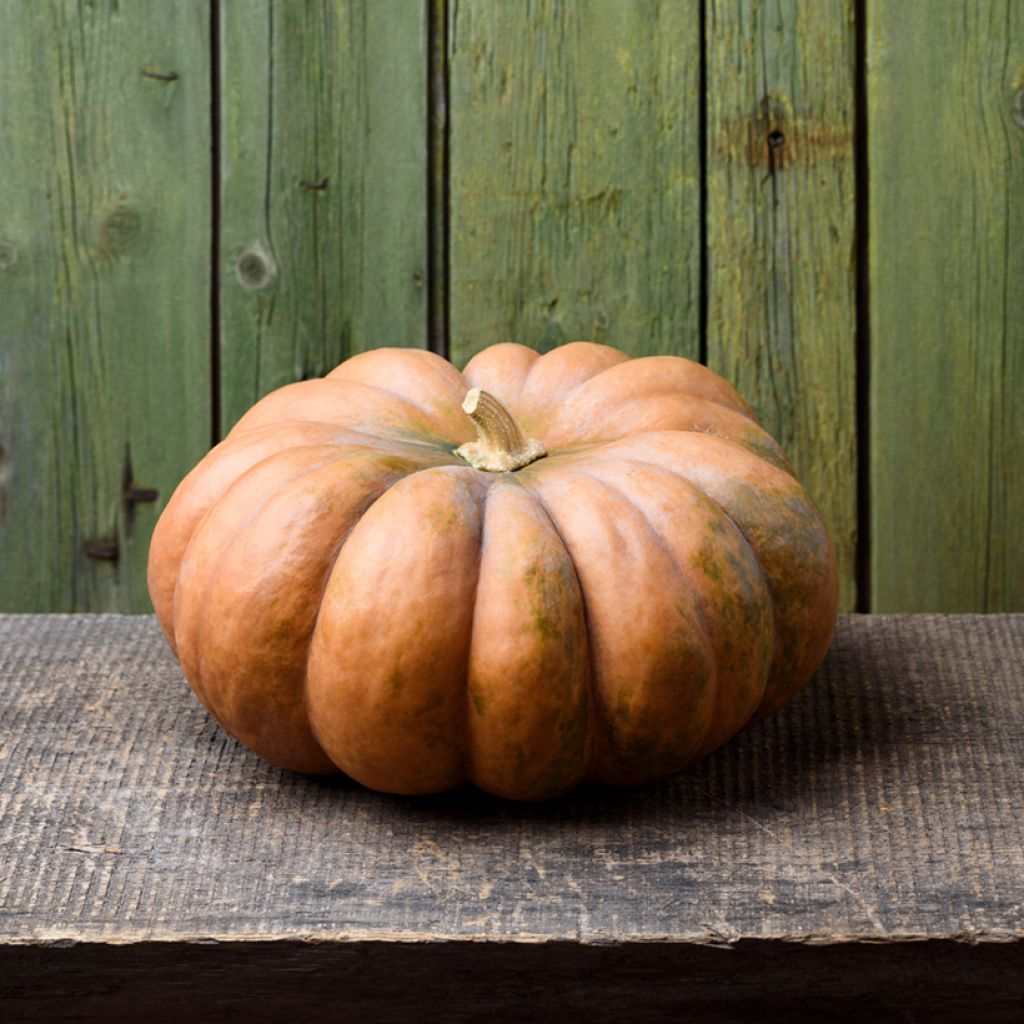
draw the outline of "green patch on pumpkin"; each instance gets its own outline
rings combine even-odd
[[[436,532],[445,532],[455,527],[458,521],[458,513],[456,508],[447,504],[433,504],[426,510],[425,517]]]
[[[563,639],[563,633],[560,609],[567,596],[568,584],[564,567],[560,566],[553,570],[549,567],[535,562],[526,568],[524,576],[530,596],[534,630],[543,641],[559,641]]]
[[[719,548],[715,547],[713,542],[708,541],[701,544],[692,559],[693,564],[707,577],[715,583],[721,585],[725,579],[719,560]]]

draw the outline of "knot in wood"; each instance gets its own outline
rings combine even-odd
[[[276,274],[276,268],[271,258],[258,243],[254,243],[237,258],[235,266],[236,277],[241,285],[248,290],[258,290],[267,286]]]
[[[105,204],[99,209],[97,250],[100,256],[108,258],[115,258],[123,255],[137,243],[142,227],[142,214],[136,201],[121,197]]]

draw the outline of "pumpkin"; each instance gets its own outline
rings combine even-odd
[[[423,350],[379,349],[352,357],[323,378],[283,386],[256,403],[183,481],[161,515],[151,543],[148,580],[157,616],[198,698],[231,735],[277,765],[309,773],[343,772],[370,788],[404,794],[436,793],[469,781],[493,793],[522,800],[552,797],[585,780],[634,785],[675,772],[781,706],[808,680],[824,656],[837,618],[837,570],[827,530],[780,448],[731,386],[702,365],[674,356],[632,358],[608,346],[576,341],[543,355],[518,344],[497,344],[478,353],[462,371]]]

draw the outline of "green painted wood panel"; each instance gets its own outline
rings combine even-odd
[[[870,1],[868,5],[868,59],[867,78],[870,179],[871,446],[870,517],[872,606],[876,611],[1024,610],[1024,5],[1017,0],[990,0],[983,4],[957,2],[897,3]]]
[[[210,78],[207,5],[201,2],[39,0],[0,8],[0,441],[0,610],[149,610],[145,571],[149,536],[159,510],[182,475],[205,450],[210,436]],[[126,484],[159,492],[156,501],[125,500]]]
[[[517,341],[544,350],[575,339],[597,340],[639,354],[664,353],[698,355],[700,256],[700,7],[688,0],[623,3],[618,0],[544,1],[508,4],[479,0],[451,0],[449,9],[450,153],[450,332],[452,360],[461,366],[475,351],[497,341]]]
[[[226,431],[259,396],[292,380],[321,375],[352,353],[380,345],[425,346],[427,341],[428,252],[427,167],[427,9],[423,0],[253,0],[245,4],[219,0],[220,120],[221,159],[220,312],[221,428]]]
[[[821,508],[838,551],[843,609],[854,608],[857,525],[855,172],[854,160],[855,72],[853,2],[803,3],[798,0],[708,0],[706,17],[708,364],[738,387],[769,431],[783,444],[800,478]]]

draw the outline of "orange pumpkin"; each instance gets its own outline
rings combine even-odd
[[[521,799],[549,798],[586,779],[637,784],[676,771],[782,705],[810,678],[826,651],[837,616],[837,567],[826,528],[783,454],[732,387],[705,367],[672,355],[633,359],[608,346],[577,342],[541,356],[520,344],[497,344],[474,357],[463,371],[423,350],[379,349],[353,357],[323,378],[287,385],[258,402],[182,482],[161,516],[150,547],[149,586],[158,617],[196,695],[231,734],[276,765],[307,772],[343,772],[372,788],[406,794],[438,792],[470,780],[490,792]]]

